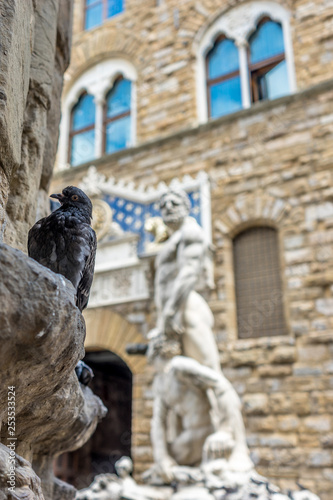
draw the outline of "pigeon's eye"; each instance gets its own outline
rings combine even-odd
[[[77,201],[78,199],[78,195],[74,195],[71,197],[73,201]]]

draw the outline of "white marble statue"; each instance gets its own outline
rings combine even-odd
[[[179,471],[178,466],[198,467],[203,464],[218,459],[223,460],[225,469],[239,472],[252,470],[253,464],[249,457],[240,407],[240,401],[233,387],[220,371],[216,371],[188,357],[180,356],[180,345],[177,341],[164,339],[160,334],[151,339],[148,354],[149,360],[154,363],[156,373],[154,381],[154,407],[151,434],[155,463],[154,474],[161,477],[164,483],[171,483]]]
[[[171,190],[162,195],[160,202],[161,214],[168,231],[163,228],[163,238],[168,235],[168,239],[162,244],[156,260],[155,289],[155,299],[157,311],[157,326],[149,334],[148,360],[154,365],[155,373],[153,388],[154,402],[151,435],[154,459],[154,466],[145,472],[143,479],[151,486],[138,486],[131,476],[132,464],[127,456],[116,463],[117,476],[109,474],[96,477],[94,483],[78,495],[78,500],[250,500],[254,498],[266,500],[320,500],[306,490],[284,494],[266,479],[258,475],[250,458],[241,411],[240,398],[221,370],[218,350],[213,331],[213,315],[206,301],[196,290],[203,277],[207,286],[212,287],[210,276],[209,245],[200,226],[190,215],[190,200],[184,191]]]
[[[161,198],[160,205],[163,221],[167,227],[170,235],[156,259],[155,290],[155,298],[158,314],[157,327],[150,334],[149,358],[153,358],[156,370],[154,398],[154,415],[152,425],[152,440],[155,462],[165,482],[169,482],[173,479],[172,466],[176,464],[193,466],[217,458],[223,458],[228,449],[229,454],[228,467],[240,470],[252,469],[253,465],[249,457],[239,399],[234,389],[224,376],[221,369],[218,350],[213,331],[213,315],[206,301],[196,290],[196,286],[208,269],[209,247],[202,229],[190,215],[190,201],[185,191],[167,191]],[[173,415],[174,421],[181,421],[182,432],[176,430],[177,424],[173,426],[174,437],[171,446],[167,446],[166,433],[171,431],[167,427],[166,414]],[[176,354],[169,348],[179,344],[179,353],[183,357],[170,360]]]
[[[148,486],[143,486],[137,485],[131,474],[133,470],[133,465],[132,460],[128,457],[124,456],[115,463],[115,467],[117,474],[101,474],[95,477],[94,481],[89,487],[78,492],[76,496],[76,500],[150,500],[165,500],[169,498],[171,493],[170,489],[159,490]]]
[[[190,201],[185,191],[168,191],[161,197],[160,206],[163,221],[168,228],[170,236],[163,246],[156,259],[155,292],[155,301],[158,313],[157,329],[159,333],[167,338],[178,336],[181,341],[184,354],[213,369],[220,371],[219,355],[212,329],[213,325],[213,315],[206,301],[195,290],[197,284],[207,272],[209,257],[209,246],[203,231],[194,218],[189,217]],[[212,286],[211,282],[207,285]]]

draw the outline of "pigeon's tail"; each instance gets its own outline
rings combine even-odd
[[[78,290],[77,295],[76,301],[76,305],[81,312],[86,308],[88,303],[89,298],[89,294],[88,296],[80,292],[82,291]]]

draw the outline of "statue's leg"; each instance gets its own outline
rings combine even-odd
[[[207,437],[213,432],[213,427],[211,425],[183,431],[170,445],[170,454],[176,461],[180,465],[194,466],[201,463],[203,446]]]
[[[246,441],[246,435],[244,423],[242,416],[240,399],[234,388],[230,384],[230,388],[221,395],[218,403],[221,410],[221,414],[223,415],[223,422],[219,425],[219,430],[223,430],[224,427],[233,429],[233,435],[235,443],[233,450],[229,459],[229,466],[231,470],[242,471],[251,470],[253,467],[253,463],[249,456],[249,452]]]
[[[189,295],[184,308],[184,327],[185,331],[182,338],[183,342],[184,355],[193,358],[202,364],[211,368],[219,372],[221,371],[218,349],[212,329],[214,321],[212,313],[206,301],[196,292],[192,291]]]

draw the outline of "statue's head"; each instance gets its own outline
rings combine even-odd
[[[171,189],[164,193],[161,198],[159,203],[162,216],[164,223],[168,226],[180,225],[188,214],[190,213],[191,203],[189,198],[185,191],[181,190],[173,190]]]
[[[115,469],[118,475],[118,476],[122,478],[130,475],[133,470],[133,464],[132,459],[126,456],[122,456],[115,464]]]

